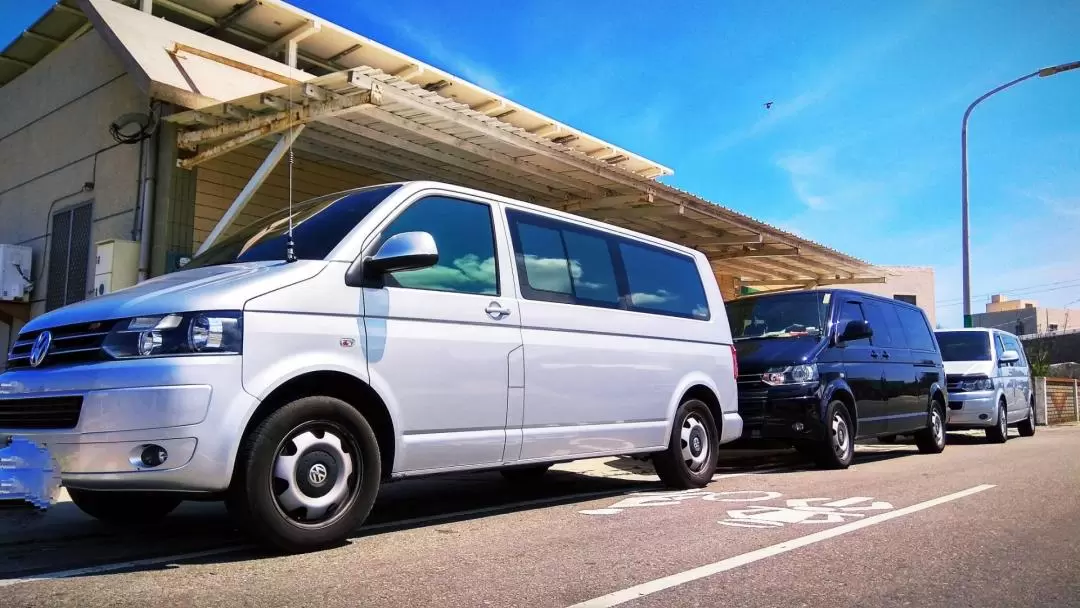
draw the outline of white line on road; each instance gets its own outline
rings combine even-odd
[[[150,558],[39,574],[20,578],[0,579],[0,588],[31,582],[101,574],[124,570],[148,567],[239,552],[256,548],[254,545],[240,545],[189,553]],[[517,509],[565,502],[586,500],[624,494],[625,490],[607,490],[509,503],[448,513],[380,523],[361,527],[358,532],[362,535],[390,528],[398,528],[439,521],[487,514]],[[752,473],[716,475],[713,481],[747,476]]]
[[[792,540],[787,541],[655,580],[576,604],[569,608],[605,608],[614,606],[690,582],[724,572],[780,554],[862,529],[984,491],[996,487],[992,485],[980,485],[958,492],[885,513],[876,515]]]

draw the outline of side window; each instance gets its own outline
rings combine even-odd
[[[994,338],[996,353],[996,357],[1000,365],[1000,360],[1003,354],[1006,349],[1003,343],[1001,335],[995,332]]]
[[[424,231],[432,234],[438,248],[439,258],[437,265],[420,269],[396,272],[387,277],[387,286],[473,294],[498,295],[499,291],[494,232],[490,205],[445,197],[433,196],[414,202],[382,232],[382,241],[396,234],[414,231]]]
[[[838,327],[838,331],[842,333],[849,322],[856,320],[867,320],[860,303],[853,301],[845,301],[841,307]],[[865,338],[859,340],[848,342],[847,345],[870,345],[870,340]]]
[[[897,340],[895,322],[890,319],[884,306],[877,302],[864,301],[865,312],[873,330],[871,341],[873,345],[885,348],[903,348],[902,343]]]
[[[620,240],[618,247],[626,271],[631,308],[646,312],[708,320],[710,315],[703,284],[695,262],[691,257],[630,241]]]
[[[897,307],[897,314],[901,321],[903,330],[909,347],[913,350],[928,351],[936,351],[935,342],[925,318],[919,310],[903,307]]]
[[[521,288],[524,296],[529,299],[617,308],[620,303],[619,290],[610,241],[602,235],[575,226],[571,224],[511,211],[509,215],[519,276],[523,279]]]
[[[1011,336],[1002,336],[1006,350],[1015,350],[1020,356],[1020,360],[1013,364],[1009,365],[1013,367],[1018,366],[1023,366],[1027,365],[1024,355],[1023,348],[1015,338]]]

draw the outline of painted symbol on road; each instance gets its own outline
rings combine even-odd
[[[581,514],[597,516],[617,515],[628,509],[672,506],[699,499],[710,502],[739,503],[753,503],[726,511],[727,517],[717,523],[726,526],[752,528],[774,528],[792,525],[841,523],[862,518],[870,511],[888,511],[894,508],[891,503],[861,496],[839,499],[820,497],[787,499],[781,504],[760,504],[783,498],[781,492],[748,490],[719,492],[700,490],[686,490],[674,492],[652,492],[636,494],[625,498],[606,508],[581,510]]]
[[[892,510],[893,506],[887,502],[874,500],[870,497],[854,497],[837,500],[826,498],[788,499],[785,506],[762,505],[727,511],[728,518],[717,522],[722,525],[736,527],[762,528],[781,527],[790,524],[812,524],[839,523],[865,517],[867,514],[859,511],[883,511]]]
[[[590,515],[612,515],[617,514],[628,508],[651,507],[677,505],[687,500],[698,499],[709,501],[732,502],[750,502],[765,501],[779,498],[783,495],[778,492],[754,491],[737,491],[715,492],[699,490],[683,490],[685,491],[643,493],[630,496],[606,508],[579,511],[579,513]]]

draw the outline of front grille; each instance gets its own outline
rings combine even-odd
[[[768,392],[768,388],[761,378],[761,374],[741,374],[738,378],[738,409],[740,416],[744,419],[760,417],[765,414]]]
[[[102,348],[105,338],[116,321],[102,321],[57,327],[48,329],[52,335],[51,346],[38,368],[55,365],[96,361],[107,358]],[[45,329],[20,334],[10,350],[7,362],[8,369],[29,368],[31,353],[36,340]]]
[[[79,396],[61,396],[57,397],[7,399],[0,399],[0,428],[9,429],[72,429],[78,424],[83,399]]]

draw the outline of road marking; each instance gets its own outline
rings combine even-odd
[[[573,605],[569,608],[605,608],[614,606],[690,582],[744,566],[764,559],[849,533],[981,492],[997,486],[991,485],[980,485],[958,492],[885,513],[880,514],[770,546],[696,568],[631,587]]]
[[[255,545],[246,544],[202,551],[114,563],[45,573],[18,578],[0,579],[0,588],[26,583],[92,575],[178,562],[239,552],[259,548]],[[358,529],[360,536],[386,529],[408,527],[420,524],[493,513],[529,507],[593,499],[626,494],[626,490],[607,490],[516,502],[448,513],[400,520],[364,526]],[[748,476],[756,473],[745,473],[722,474],[714,476],[713,481]]]

